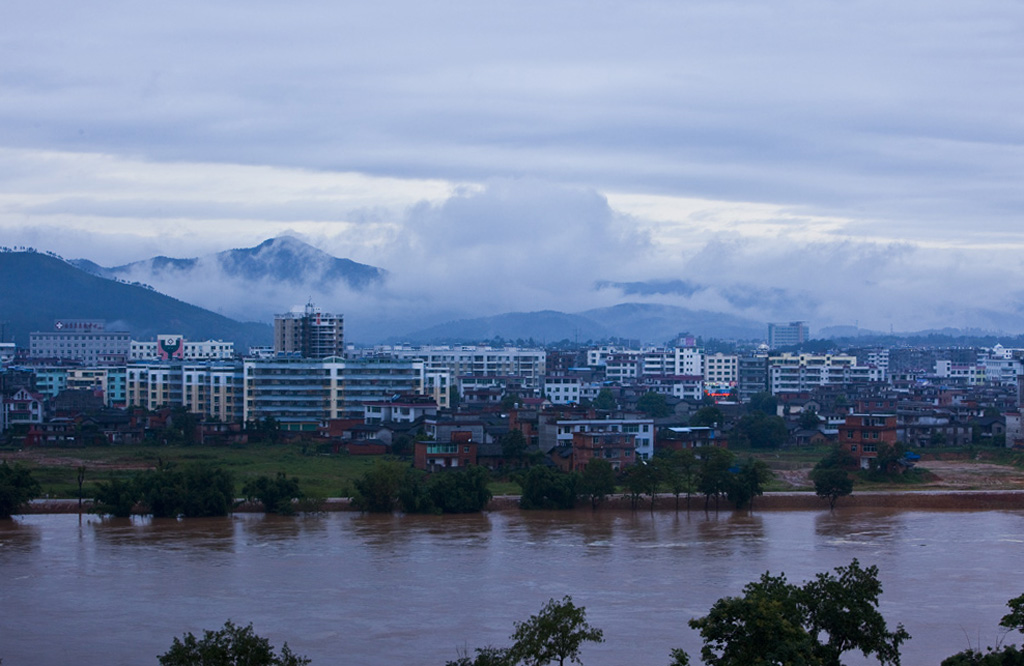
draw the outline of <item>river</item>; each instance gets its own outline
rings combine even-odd
[[[903,648],[905,666],[934,664],[971,644],[993,645],[1001,636],[997,625],[1009,598],[1024,593],[1024,511],[932,512],[839,509],[833,515],[825,511],[695,512],[500,512],[467,516],[364,516],[348,512],[289,518],[244,513],[223,519],[164,520],[32,515],[0,523],[0,653],[4,666],[97,665],[154,665],[176,635],[221,627],[226,619],[253,624],[256,632],[313,659],[313,665],[442,665],[466,648],[506,644],[514,623],[536,612],[547,599],[571,595],[605,633],[606,643],[584,648],[587,666],[663,666],[673,646],[699,656],[699,636],[687,627],[687,620],[705,614],[715,599],[740,593],[744,584],[771,570],[797,583],[854,559],[879,566],[884,588],[880,606],[891,627],[901,621],[913,637]]]

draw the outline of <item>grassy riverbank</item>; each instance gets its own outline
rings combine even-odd
[[[350,495],[353,482],[373,464],[374,458],[341,454],[324,455],[307,446],[287,443],[274,445],[259,444],[231,447],[116,446],[19,450],[0,450],[0,460],[26,465],[41,484],[44,495],[53,498],[77,498],[77,468],[85,467],[84,496],[90,497],[97,482],[130,475],[159,465],[201,463],[223,468],[231,472],[239,489],[247,480],[263,475],[273,476],[280,472],[299,478],[302,488],[307,494],[320,497],[342,497]],[[913,490],[1005,490],[1024,489],[1024,454],[1004,449],[942,449],[928,452],[918,466],[922,472],[902,483],[857,480],[855,492],[875,491],[894,492]],[[738,461],[750,455],[767,462],[775,477],[766,489],[770,492],[813,492],[813,485],[806,474],[829,450],[828,446],[773,451],[735,450]],[[519,486],[505,478],[491,483],[494,496],[519,494]]]

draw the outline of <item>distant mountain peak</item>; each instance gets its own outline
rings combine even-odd
[[[281,236],[268,239],[253,247],[234,249],[195,258],[173,258],[162,256],[109,268],[100,267],[88,260],[74,260],[70,263],[83,270],[107,278],[123,278],[140,281],[162,288],[161,276],[167,274],[177,279],[184,278],[201,266],[217,266],[225,278],[257,281],[264,280],[301,286],[305,284],[320,290],[342,284],[353,290],[361,290],[383,281],[388,274],[384,269],[358,263],[346,258],[337,258],[293,236]],[[163,287],[168,293],[174,289]]]

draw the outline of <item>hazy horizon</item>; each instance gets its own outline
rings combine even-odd
[[[4,7],[0,65],[0,230],[4,245],[26,245],[110,266],[156,256],[195,257],[291,234],[330,254],[387,269],[389,281],[364,293],[340,289],[317,295],[326,308],[362,316],[417,312],[469,317],[549,309],[572,312],[634,300],[717,311],[764,321],[808,320],[813,326],[854,325],[878,330],[956,327],[1024,332],[1021,121],[1024,7],[999,3],[728,3],[521,3],[511,6],[458,2],[435,6],[395,1],[370,6],[207,4],[91,7],[61,2]],[[211,279],[222,287],[225,304],[257,291],[208,272],[202,281],[175,289],[208,296]],[[310,294],[274,292],[285,310]]]

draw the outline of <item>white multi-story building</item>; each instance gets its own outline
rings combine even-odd
[[[224,421],[236,421],[242,419],[243,367],[240,362],[212,361],[203,363],[159,362],[142,362],[131,364],[127,367],[126,401],[128,405],[156,409],[164,407],[183,407],[193,413]]]
[[[96,364],[110,362],[125,363],[130,353],[131,344],[129,331],[108,331],[104,320],[69,320],[55,320],[53,331],[30,333],[30,355],[34,358],[44,359],[48,358],[76,360],[89,364]]]
[[[878,367],[858,365],[856,356],[844,355],[783,354],[776,356],[770,356],[768,360],[768,388],[772,394],[807,391],[822,385],[876,382],[882,381],[882,374]]]
[[[556,442],[558,446],[571,446],[574,432],[611,432],[631,434],[635,435],[636,454],[643,460],[649,460],[654,455],[654,446],[655,432],[653,419],[647,418],[638,418],[634,419],[625,418],[621,419],[557,420]]]
[[[987,381],[986,366],[984,362],[980,363],[955,363],[949,360],[938,360],[935,364],[935,375],[940,378],[954,379],[966,383],[971,386],[983,384]]]
[[[247,359],[244,364],[244,420],[251,421],[273,416],[286,430],[315,430],[320,422],[330,419],[363,417],[365,403],[391,401],[397,394],[424,394],[424,364],[420,361],[374,358],[350,360],[332,357],[319,360],[283,357],[272,360]]]
[[[131,341],[130,361],[161,361],[176,360],[185,361],[228,360],[234,358],[234,343],[218,340],[196,341],[187,341],[180,335],[159,335],[155,341]]]
[[[706,382],[713,383],[719,385],[725,384],[730,385],[735,385],[738,380],[738,356],[734,354],[726,354],[719,352],[718,353],[705,355],[703,361],[703,369],[702,374]]]
[[[579,404],[581,397],[582,382],[578,378],[566,377],[546,377],[544,383],[544,396],[553,404],[567,405],[568,404]]]
[[[446,369],[452,377],[513,377],[521,379],[524,388],[539,390],[542,386],[546,364],[546,352],[541,349],[531,349],[515,347],[495,348],[484,346],[464,346],[380,346],[369,350],[372,354],[385,355],[397,360],[420,361],[430,370]]]
[[[696,401],[702,401],[704,394],[704,381],[702,375],[663,375],[661,376],[652,376],[643,378],[642,385],[652,392],[681,399]]]

